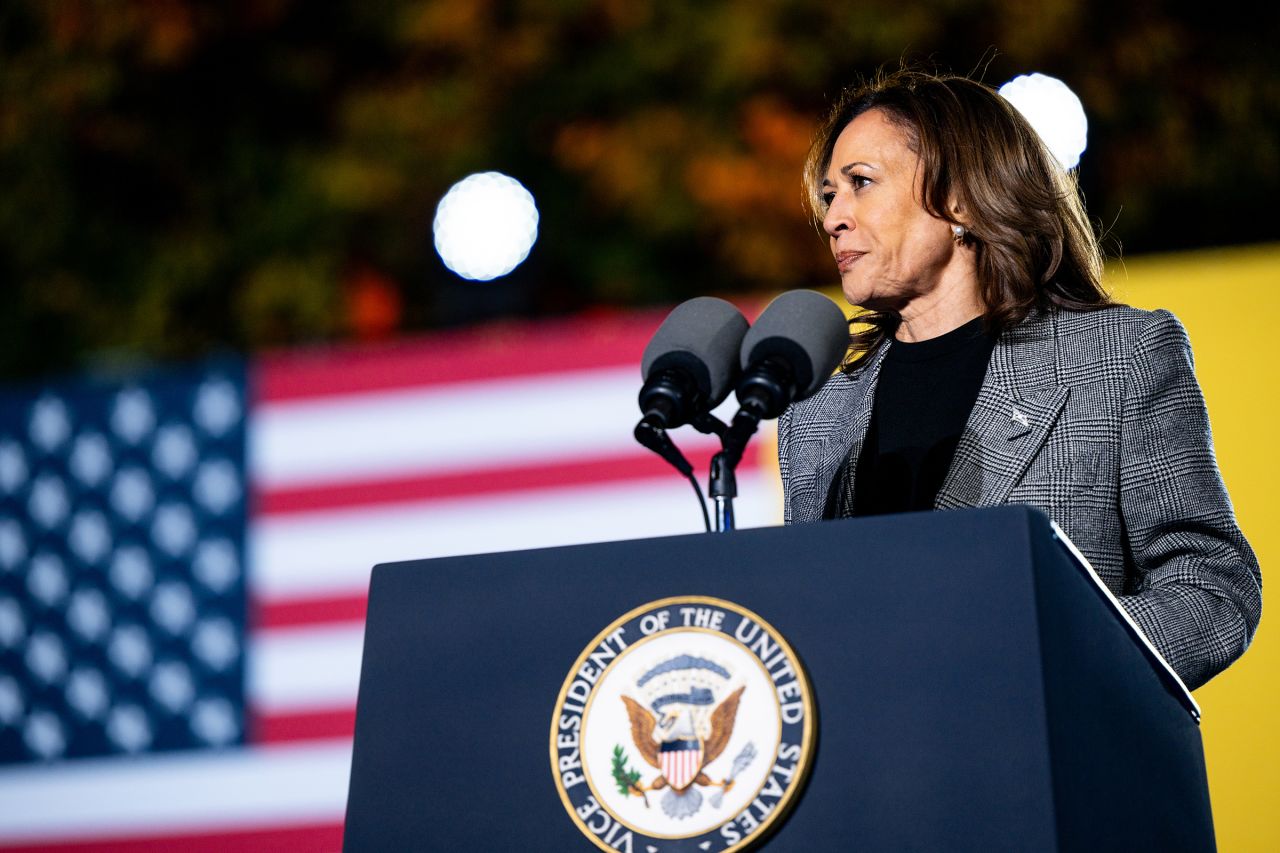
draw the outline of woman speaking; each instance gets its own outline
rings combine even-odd
[[[1239,529],[1216,462],[1205,408],[1185,331],[1173,314],[1115,305],[1101,289],[1101,254],[1074,182],[1016,110],[990,88],[965,78],[898,71],[843,93],[819,132],[804,171],[811,204],[827,235],[847,301],[864,309],[846,364],[816,395],[792,406],[779,420],[779,449],[787,523],[882,513],[1020,503],[1038,507],[1064,529],[1150,640],[1190,688],[1201,685],[1244,653],[1262,612],[1259,563]]]

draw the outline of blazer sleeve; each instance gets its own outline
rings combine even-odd
[[[1132,594],[1119,598],[1129,614],[1191,690],[1203,684],[1245,652],[1261,616],[1261,579],[1258,561],[1239,528],[1215,458],[1206,407],[1194,373],[1190,343],[1180,322],[1168,311],[1156,311],[1138,338],[1128,366],[1122,410],[1119,496],[1129,562],[1137,571]]]

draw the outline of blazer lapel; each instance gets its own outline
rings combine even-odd
[[[937,509],[1002,505],[1046,439],[1069,394],[1069,389],[1058,384],[1054,322],[1050,312],[1038,312],[1017,326],[1004,332],[996,343],[984,381],[953,458],[948,475],[934,502]]]
[[[834,430],[823,449],[817,475],[818,496],[822,499],[822,518],[831,518],[833,514],[833,481],[845,459],[852,455],[856,461],[867,434],[872,414],[876,386],[884,357],[888,350],[888,345],[878,348],[867,367],[858,375],[857,389],[851,400],[852,406],[845,411],[852,425],[843,435]]]
[[[816,521],[830,516],[831,491],[834,479],[846,457],[851,453],[859,452],[870,423],[875,387],[887,346],[881,346],[868,359],[868,363],[855,374],[829,382],[817,396],[805,404],[813,406],[812,410],[796,416],[796,420],[805,424],[802,435],[793,436],[793,456],[816,460],[811,477],[798,476],[793,483],[792,510],[794,523]],[[808,465],[796,465],[795,470],[804,470]]]

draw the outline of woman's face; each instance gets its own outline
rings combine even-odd
[[[883,110],[873,109],[858,116],[839,133],[823,184],[823,191],[828,207],[823,223],[840,273],[843,292],[850,303],[872,309],[902,311],[913,302],[928,299],[945,279],[953,278],[963,262],[953,240],[951,224],[927,212],[921,204],[921,165],[903,130],[889,120]]]

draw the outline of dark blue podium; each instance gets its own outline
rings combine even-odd
[[[381,565],[372,574],[345,836],[346,850],[593,850],[560,802],[548,759],[548,728],[558,693],[571,665],[600,629],[637,605],[674,595],[706,595],[735,602],[766,619],[788,640],[806,667],[817,706],[817,746],[810,776],[793,810],[762,847],[772,850],[947,851],[1213,850],[1214,840],[1200,733],[1193,706],[1035,510],[1007,507],[899,516]]]

